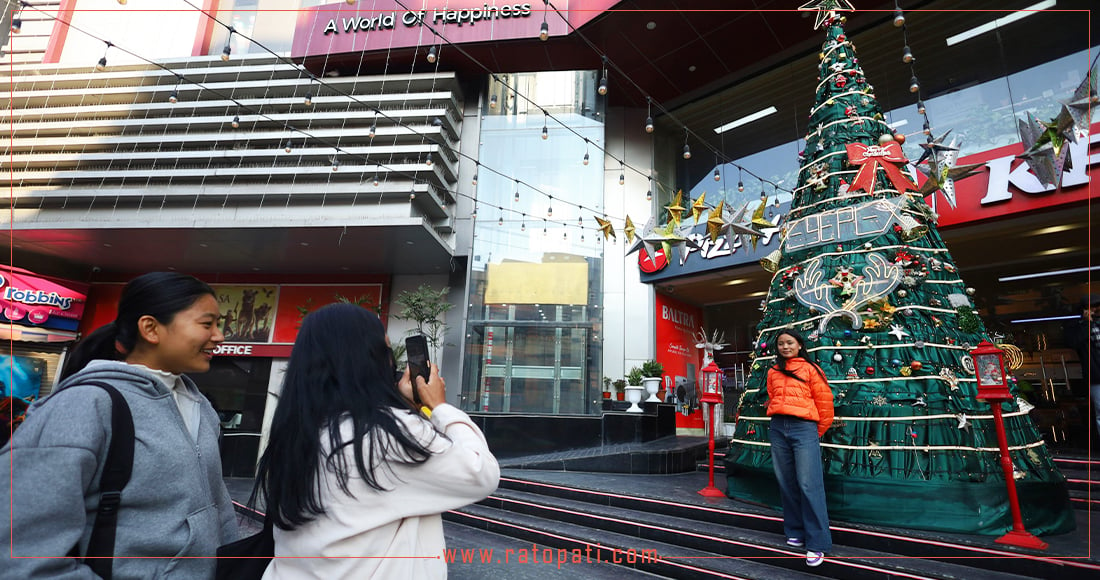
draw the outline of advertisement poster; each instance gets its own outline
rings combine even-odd
[[[703,429],[704,424],[696,387],[702,356],[701,350],[695,348],[695,334],[701,331],[703,324],[702,309],[676,300],[656,292],[655,298],[656,312],[656,360],[664,366],[665,400],[677,403],[676,428]]]
[[[261,343],[271,342],[271,337],[274,326],[275,313],[278,300],[278,285],[211,285],[216,292],[220,312],[222,316],[221,323],[226,342]]]
[[[86,300],[87,285],[55,278],[39,276],[22,269],[5,266],[0,266],[0,322],[9,322],[21,325],[68,331],[75,331],[83,314]]]
[[[296,338],[301,322],[305,315],[325,305],[338,302],[347,302],[359,305],[377,312],[382,302],[382,284],[366,284],[340,285],[323,284],[319,285],[281,285],[278,310],[272,342],[279,343],[292,343]],[[386,324],[386,318],[382,315],[382,322]]]
[[[20,356],[0,355],[0,384],[2,384],[3,398],[11,397],[29,404],[38,398],[46,368],[46,362],[37,358]]]

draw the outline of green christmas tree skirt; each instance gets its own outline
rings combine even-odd
[[[830,519],[834,521],[849,521],[905,529],[917,529],[969,534],[1002,535],[1012,528],[1012,518],[1004,480],[995,478],[979,481],[946,480],[942,481],[912,480],[826,475],[824,481]],[[1024,525],[1029,532],[1038,535],[1067,533],[1076,529],[1065,481],[1020,481],[1016,482]],[[781,503],[776,479],[769,459],[764,466],[748,467],[741,462],[727,460],[727,497],[766,504],[778,509]]]

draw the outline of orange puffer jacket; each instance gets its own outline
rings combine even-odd
[[[818,422],[818,435],[822,436],[832,423],[834,415],[832,391],[823,376],[813,364],[799,357],[787,360],[786,368],[805,380],[805,382],[799,381],[783,374],[774,365],[769,371],[767,377],[767,387],[769,398],[767,415],[788,415]]]

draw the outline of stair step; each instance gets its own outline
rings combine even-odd
[[[587,502],[548,497],[533,493],[510,490],[499,490],[480,504],[488,507],[604,530],[609,532],[660,541],[676,550],[683,548],[698,550],[721,556],[741,558],[795,570],[803,570],[805,565],[801,557],[806,553],[786,546],[781,524],[771,526],[776,531],[763,531],[617,507],[596,505]],[[870,580],[892,575],[914,575],[931,578],[973,578],[979,575],[990,578],[1021,579],[1025,577],[1013,574],[992,572],[959,564],[913,558],[897,558],[896,554],[838,545],[828,555],[835,558],[832,574],[845,578]]]
[[[595,562],[610,562],[616,565],[674,578],[695,579],[730,578],[772,580],[808,580],[821,577],[808,571],[804,564],[804,554],[792,555],[788,558],[802,563],[802,570],[793,570],[749,560],[729,557],[716,557],[711,553],[667,544],[651,540],[479,505],[475,504],[443,515],[449,521],[498,533],[567,551],[571,566],[573,557],[581,557],[582,563]],[[823,571],[833,565],[829,561],[813,571]],[[555,559],[562,553],[554,552]]]
[[[543,580],[574,580],[581,575],[587,580],[651,580],[662,577],[644,571],[627,568],[606,562],[577,563],[571,560],[561,566],[542,564],[543,560],[551,561],[544,552],[545,544],[534,546],[529,542],[451,521],[444,521],[444,532],[448,553],[448,580],[509,580],[534,577]],[[532,553],[537,550],[539,563],[530,562]],[[577,574],[582,567],[583,573]],[[521,553],[525,558],[519,559]]]
[[[706,483],[695,473],[653,477],[637,481],[636,488],[624,492],[622,485],[627,483],[627,479],[603,478],[592,481],[590,487],[578,487],[571,482],[585,479],[566,473],[542,472],[538,481],[518,478],[507,472],[501,480],[499,495],[512,489],[554,499],[541,501],[553,505],[561,500],[574,500],[587,504],[582,511],[593,509],[591,505],[622,508],[645,514],[645,519],[661,515],[779,535],[783,532],[781,515],[767,507],[727,501],[708,502],[693,492]],[[943,533],[897,530],[845,522],[832,522],[834,545],[847,548],[869,550],[907,559],[919,558],[970,565],[981,574],[999,572],[1035,577],[1084,578],[1096,577],[1100,567],[1096,562],[1066,560],[1087,556],[1088,545],[1077,546],[1063,542],[1058,552],[1042,553],[991,543],[992,538]],[[659,494],[648,497],[637,491],[659,489]]]

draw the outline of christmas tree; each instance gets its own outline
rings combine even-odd
[[[832,11],[838,3],[825,0],[817,22],[826,26],[827,38],[820,54],[820,78],[782,247],[761,263],[774,273],[753,349],[753,362],[739,410],[739,419],[726,461],[729,497],[780,505],[769,448],[766,376],[776,357],[774,340],[780,330],[792,327],[807,338],[806,349],[825,372],[834,394],[836,421],[822,439],[823,466],[830,517],[840,520],[965,533],[1002,534],[1012,523],[991,407],[978,399],[971,349],[989,338],[951,256],[936,228],[937,218],[904,168],[908,163],[892,130],[887,126],[840,18]],[[1003,406],[1008,443],[1025,525],[1033,534],[1062,533],[1075,527],[1064,479],[1018,398]],[[951,183],[935,165],[943,141],[930,138],[926,146],[938,185]]]

